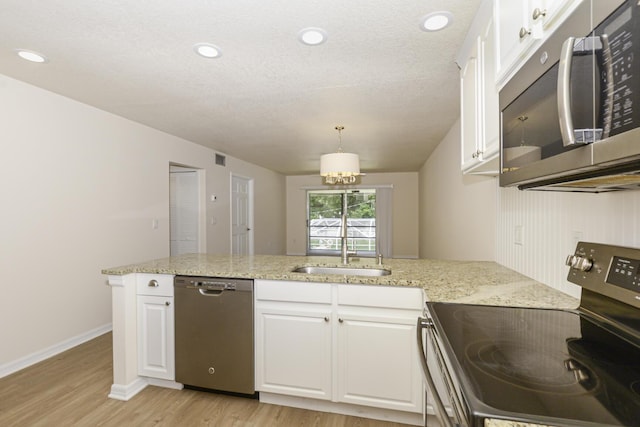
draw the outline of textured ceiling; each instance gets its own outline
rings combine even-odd
[[[335,151],[339,143],[335,125],[345,126],[342,136],[344,151],[359,153],[363,172],[417,171],[459,116],[459,73],[454,61],[480,0],[112,0],[0,0],[0,73],[24,81],[230,155],[285,174],[319,173],[319,155]],[[448,10],[454,13],[454,26],[432,34],[418,29],[421,17],[436,10]],[[311,26],[327,30],[328,42],[318,46],[303,46],[296,37],[300,29]],[[193,45],[204,41],[218,45],[224,53],[219,59],[204,59],[194,54]],[[28,63],[14,54],[17,47],[47,54],[50,62],[43,64]]]

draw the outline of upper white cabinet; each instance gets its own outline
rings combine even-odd
[[[549,34],[553,32],[569,12],[583,0],[494,0],[494,20],[496,24],[497,66],[497,81],[501,84],[505,83],[515,72],[519,66],[527,59]]]
[[[477,53],[479,52],[476,45],[470,56],[462,67],[460,84],[461,92],[461,130],[462,152],[462,169],[464,173],[478,163],[480,128],[479,130],[480,123],[478,115],[479,101],[479,72]]]
[[[495,37],[493,17],[491,11],[491,0],[486,0],[481,6],[459,55],[458,62],[460,66],[461,88],[461,168],[464,173],[498,175],[499,130],[498,93],[495,78],[496,57],[495,52]]]

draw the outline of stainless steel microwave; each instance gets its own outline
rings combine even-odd
[[[499,180],[501,186],[516,186],[520,189],[595,192],[629,189],[640,189],[640,0],[583,0],[567,19],[544,43],[503,88],[499,94],[501,129],[501,171]]]

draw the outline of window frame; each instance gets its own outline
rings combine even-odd
[[[375,215],[372,226],[366,227],[373,230],[373,250],[362,251],[364,250],[357,251],[357,255],[375,257],[378,251],[379,239],[377,227],[377,190],[374,188],[360,188],[362,189],[316,190],[307,190],[306,195],[306,254],[309,256],[340,256],[341,252],[341,244],[340,237],[329,236],[337,240],[336,249],[315,249],[311,247],[311,239],[319,236],[312,236],[311,231],[311,207],[310,200],[313,194],[337,194],[344,197],[344,194],[363,193],[373,194],[376,198],[374,203]],[[349,226],[350,220],[359,220],[363,218],[351,218],[347,217],[347,230],[348,236],[347,241],[349,250],[352,250],[354,239],[353,234],[348,231],[359,227],[357,226]],[[339,220],[337,230],[337,235],[340,236],[341,222]],[[341,211],[344,211],[344,199],[341,203]]]

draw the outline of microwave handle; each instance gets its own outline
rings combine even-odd
[[[560,128],[563,144],[566,147],[576,144],[571,113],[571,107],[570,103],[571,97],[571,91],[570,80],[573,50],[575,38],[571,36],[563,42],[559,63],[557,91],[557,98]]]

